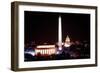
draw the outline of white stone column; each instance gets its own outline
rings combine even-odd
[[[58,32],[58,40],[59,50],[62,50],[62,25],[60,24],[62,24],[61,20],[61,16],[59,16],[59,20],[58,23],[59,21]]]

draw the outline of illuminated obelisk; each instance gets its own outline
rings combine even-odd
[[[59,50],[62,50],[62,29],[61,22],[62,24],[61,20],[61,16],[59,16],[59,24],[58,29],[59,27],[58,32],[58,40]]]

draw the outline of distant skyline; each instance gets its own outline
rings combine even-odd
[[[67,35],[73,40],[80,40],[84,41],[82,40],[90,41],[90,15],[88,14],[82,14],[66,13],[58,13],[42,12],[38,12],[26,11],[24,12],[25,20],[25,28],[24,32],[25,36],[25,43],[32,41],[34,41],[38,44],[41,44],[46,42],[47,43],[53,44],[57,42],[58,42],[58,19],[59,15],[61,16],[62,20],[62,37],[63,41],[64,41]]]

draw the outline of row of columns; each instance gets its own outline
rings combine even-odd
[[[45,55],[45,54],[49,55],[54,54],[56,53],[56,49],[54,48],[52,49],[48,48],[50,49],[45,49],[41,48],[43,49],[36,49],[35,52],[36,54],[40,53],[41,55]]]

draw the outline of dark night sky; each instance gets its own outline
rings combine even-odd
[[[67,34],[68,35],[70,35],[68,36],[72,38],[70,39],[83,41],[85,40],[89,41],[90,39],[90,15],[88,14],[63,14],[62,17],[62,29],[63,35],[62,33],[63,39],[64,40]]]
[[[68,34],[70,38],[71,36],[71,39],[76,40],[85,40],[89,41],[90,37],[90,15],[88,14],[80,14],[64,13],[56,13],[38,12],[26,11],[24,12],[25,18],[25,28],[24,32],[25,36],[25,43],[29,41],[34,41],[38,44],[41,44],[46,42],[52,44],[56,43],[58,40],[58,18],[60,14],[62,18],[62,34],[63,42],[65,38]]]

